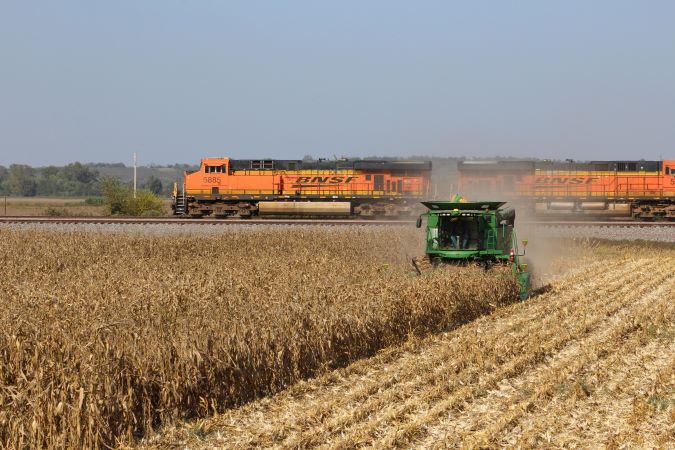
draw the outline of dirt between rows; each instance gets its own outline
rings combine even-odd
[[[145,447],[234,448],[456,448],[537,447],[560,448],[668,448],[675,440],[675,357],[675,253],[671,250],[644,252],[627,250],[587,263],[553,282],[551,290],[533,299],[504,308],[453,331],[406,343],[310,381],[302,382],[273,397],[263,399],[211,418],[166,430],[145,443]]]

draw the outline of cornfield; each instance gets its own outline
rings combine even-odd
[[[675,437],[675,275],[675,249],[664,244],[625,245],[584,241],[578,246],[565,244],[573,257],[550,261],[547,270],[559,270],[551,290],[534,298],[508,306],[454,330],[410,340],[343,368],[298,384],[270,398],[251,402],[211,419],[199,420],[165,431],[164,435],[145,445],[157,448],[179,445],[195,448],[432,448],[673,448]]]
[[[301,379],[316,376],[414,336],[451,329],[515,300],[517,287],[510,278],[471,268],[416,277],[410,274],[409,259],[421,248],[418,234],[413,230],[299,227],[282,229],[243,229],[198,236],[178,234],[104,233],[73,231],[0,230],[0,260],[3,270],[0,282],[3,306],[0,312],[0,446],[11,448],[33,447],[92,448],[132,443],[163,425],[204,416],[283,390]]]

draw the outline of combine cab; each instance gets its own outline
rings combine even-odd
[[[506,202],[490,202],[428,201],[423,203],[429,210],[420,216],[417,222],[418,229],[422,224],[422,218],[426,216],[426,247],[425,256],[413,258],[413,265],[419,274],[440,264],[480,264],[487,269],[496,268],[509,269],[520,285],[520,298],[525,299],[529,296],[530,275],[527,271],[527,264],[520,264],[519,257],[525,255],[524,251],[527,241],[523,241],[523,253],[519,254],[518,243],[514,230],[515,212],[512,208],[501,208]]]

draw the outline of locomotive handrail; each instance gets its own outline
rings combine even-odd
[[[256,195],[260,196],[267,195],[296,197],[311,196],[354,196],[393,197],[423,197],[423,191],[405,191],[401,192],[395,191],[377,190],[361,190],[355,189],[351,190],[339,189],[295,189],[290,187],[283,189],[283,192],[279,192],[279,189],[268,190],[230,189],[220,190],[217,195],[223,196],[236,195]],[[187,195],[213,195],[209,189],[195,189],[187,191]]]

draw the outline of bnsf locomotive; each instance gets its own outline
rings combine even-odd
[[[580,163],[569,160],[565,162],[533,161],[465,161],[458,164],[460,192],[470,197],[483,198],[497,193],[512,201],[525,201],[540,215],[570,215],[630,217],[642,219],[675,219],[675,160],[651,161],[595,161]]]
[[[420,199],[428,197],[431,172],[431,161],[336,160],[332,161],[274,160],[235,160],[227,158],[210,158],[202,160],[199,169],[194,172],[185,172],[183,186],[174,185],[173,214],[195,217],[211,216],[216,217],[248,217],[259,215],[348,216],[353,215],[364,217],[394,217],[409,216],[415,212]]]

